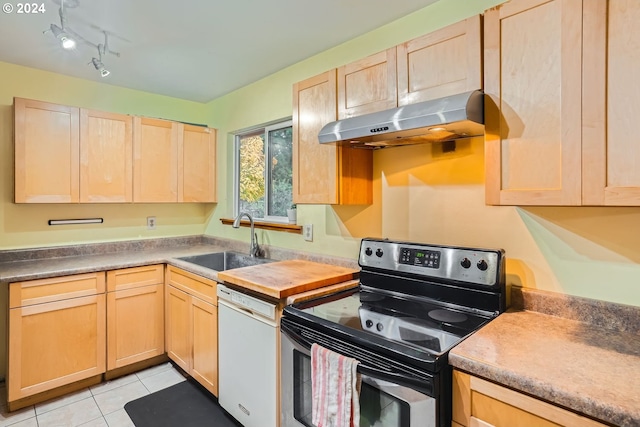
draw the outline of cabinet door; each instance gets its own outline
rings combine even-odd
[[[338,68],[338,118],[342,119],[393,108],[397,106],[397,82],[396,59],[396,47],[394,47]]]
[[[195,297],[192,297],[191,313],[193,336],[193,358],[192,369],[190,373],[193,377],[214,395],[218,396],[218,349],[217,306],[203,301]]]
[[[293,90],[294,94],[293,103],[293,197],[295,203],[346,204],[372,204],[372,152],[368,150],[359,150],[335,145],[319,144],[318,133],[325,124],[336,120],[336,71],[332,70],[295,84]]]
[[[13,401],[61,386],[104,373],[106,356],[105,317],[105,294],[100,294],[29,306],[10,309],[9,322],[8,401]]]
[[[132,120],[131,116],[85,109],[80,109],[80,201],[93,203],[104,202],[131,202],[133,189],[132,168],[133,151],[132,144]]]
[[[596,2],[584,2],[584,48],[583,153],[583,205],[619,205],[636,206],[640,204],[640,147],[634,136],[637,128],[636,123],[640,114],[640,88],[636,83],[640,70],[640,31],[636,28],[640,18],[640,2],[632,0],[611,0]]]
[[[15,203],[77,203],[79,199],[79,112],[77,108],[18,98],[14,98],[15,124]]]
[[[192,364],[192,339],[191,308],[191,296],[186,293],[171,286],[166,285],[165,324],[166,347],[168,356],[186,372],[190,372]]]
[[[601,423],[551,404],[471,375],[454,370],[452,391],[453,401],[452,420],[458,425],[468,427],[481,427],[485,426],[502,427],[556,427],[561,426],[584,427],[604,427]]]
[[[164,120],[134,117],[134,202],[177,202],[178,143],[178,123]]]
[[[486,98],[485,113],[485,135],[486,198],[487,204],[518,205],[579,205],[581,201],[581,140],[582,130],[581,111],[582,93],[582,0],[532,0],[520,2],[508,2],[484,13],[484,68]]]
[[[178,202],[216,202],[216,129],[205,127],[180,124],[179,129],[180,139],[178,157],[179,161],[178,168]]]
[[[480,22],[481,18],[477,15],[404,43],[397,47],[398,98],[398,106],[406,105],[474,90],[482,88],[481,26]]]
[[[107,293],[107,369],[111,370],[164,354],[164,283],[154,285],[144,286]]]

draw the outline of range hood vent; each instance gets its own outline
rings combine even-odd
[[[388,110],[331,122],[322,128],[318,136],[320,143],[331,143],[360,148],[374,149],[395,146],[448,141],[484,135],[484,96],[482,91],[476,90],[434,100],[408,105]]]

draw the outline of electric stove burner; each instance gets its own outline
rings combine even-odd
[[[435,320],[443,322],[452,323],[458,323],[463,322],[467,320],[467,316],[462,313],[454,312],[442,309],[437,309],[429,311],[428,316]]]

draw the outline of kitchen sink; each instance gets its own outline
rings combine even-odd
[[[195,264],[207,268],[218,271],[222,271],[237,268],[273,262],[273,260],[265,258],[251,257],[248,255],[231,251],[224,251],[222,252],[218,252],[192,256],[182,257],[177,258],[177,259]]]

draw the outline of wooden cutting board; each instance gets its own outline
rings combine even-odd
[[[218,272],[218,279],[223,281],[273,298],[282,299],[295,294],[354,279],[358,277],[359,270],[304,260],[286,260]]]

